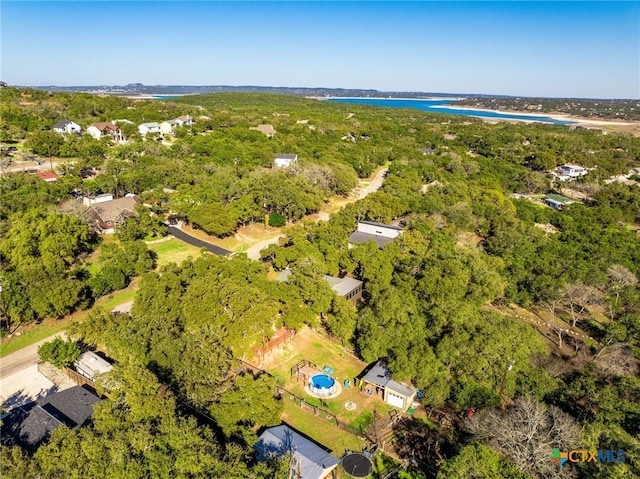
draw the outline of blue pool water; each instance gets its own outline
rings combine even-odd
[[[333,102],[363,104],[387,107],[400,108],[411,108],[431,112],[486,118],[509,119],[514,119],[525,120],[562,125],[569,125],[573,122],[558,120],[544,116],[535,116],[512,114],[488,111],[477,111],[459,108],[443,108],[456,100],[432,100],[410,99],[359,98],[328,98],[327,100]]]
[[[333,387],[335,383],[334,378],[325,374],[319,374],[312,377],[312,387],[319,389],[329,389]]]

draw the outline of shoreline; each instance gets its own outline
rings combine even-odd
[[[603,119],[596,120],[589,118],[573,116],[568,114],[556,113],[534,113],[506,110],[498,110],[483,108],[476,108],[463,106],[447,105],[442,105],[438,108],[460,109],[462,110],[495,113],[502,113],[506,115],[513,115],[535,117],[546,117],[560,121],[565,121],[574,123],[587,124],[593,126],[640,126],[640,122],[611,120]],[[529,120],[517,118],[482,118],[488,120],[499,121],[503,120],[508,121],[538,121],[536,120]]]
[[[314,97],[310,96],[305,98],[321,100],[332,100],[336,99],[355,100],[359,99],[362,100],[401,100],[424,101],[457,101],[464,97],[419,97],[421,98],[413,97],[392,97],[388,96],[382,97],[354,97],[338,96],[334,96]]]
[[[438,105],[438,108],[447,109],[454,109],[465,110],[470,112],[487,113],[495,113],[507,115],[514,115],[513,118],[497,117],[488,117],[479,115],[474,117],[489,123],[510,122],[519,122],[532,123],[536,122],[549,123],[541,120],[539,118],[547,118],[551,120],[565,122],[567,127],[601,128],[600,129],[608,127],[615,129],[619,129],[623,131],[627,129],[635,136],[640,136],[640,121],[626,120],[626,121],[603,119],[595,119],[560,113],[532,112],[526,112],[507,110],[502,110],[461,106],[452,103],[444,105]],[[326,100],[332,99],[359,100],[401,100],[424,101],[434,101],[445,100],[454,102],[463,97],[439,97],[419,98],[397,97],[332,97],[306,97],[311,99]],[[526,117],[531,117],[531,119],[515,117],[515,116]]]

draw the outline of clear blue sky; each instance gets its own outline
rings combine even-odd
[[[640,98],[640,2],[348,2],[344,1],[324,2],[169,2],[161,1],[31,2],[1,1],[1,79],[13,85],[120,85],[130,83],[159,84],[369,88],[380,90],[602,98]]]

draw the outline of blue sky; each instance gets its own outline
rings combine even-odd
[[[640,98],[640,2],[363,2],[244,2],[179,2],[159,1],[33,2],[1,0],[1,79],[13,85],[115,85],[139,82],[144,84],[231,85],[367,88],[389,91],[411,91],[600,98]]]

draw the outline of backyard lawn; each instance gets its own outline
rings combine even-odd
[[[147,245],[150,250],[154,251],[157,255],[157,266],[160,267],[168,264],[172,262],[179,265],[185,260],[190,257],[196,258],[201,255],[201,249],[188,244],[175,238],[164,241]]]
[[[386,415],[395,408],[383,402],[382,398],[375,395],[367,395],[354,385],[354,379],[367,367],[367,363],[360,360],[337,344],[307,328],[299,332],[281,349],[270,352],[261,367],[276,377],[278,384],[297,396],[304,398],[308,403],[322,407],[334,414],[342,421],[357,428],[361,425],[365,426],[371,421],[374,411],[378,415]],[[304,391],[304,382],[295,377],[291,377],[291,367],[304,359],[309,361],[322,369],[325,365],[335,370],[331,374],[342,387],[342,391],[340,395],[332,399],[321,399],[313,398]],[[348,402],[355,404],[355,408],[349,411],[345,406]],[[350,387],[345,387],[345,380],[350,381]],[[296,427],[295,423],[291,424]]]
[[[321,413],[316,416],[308,408],[302,409],[292,401],[284,398],[284,410],[282,419],[293,427],[322,445],[330,449],[333,455],[339,458],[343,454],[345,450],[359,451],[368,445],[365,441],[346,431],[341,430]]]

